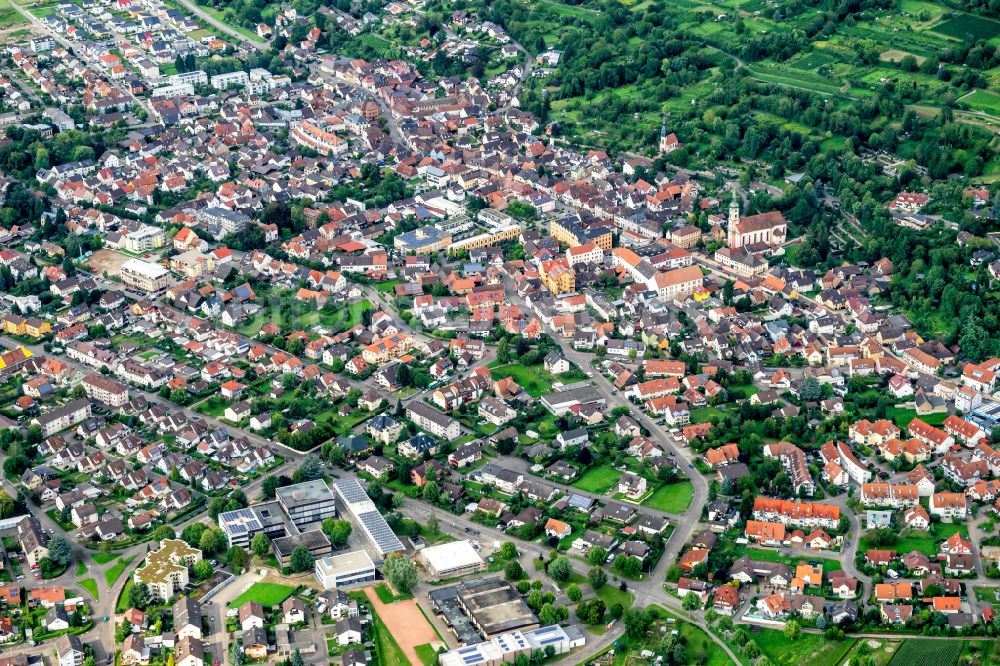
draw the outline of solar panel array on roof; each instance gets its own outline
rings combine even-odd
[[[567,633],[558,625],[551,625],[532,630],[524,633],[524,637],[533,649],[543,649],[549,645],[557,645],[569,640]]]
[[[384,554],[403,550],[403,545],[381,515],[376,511],[369,511],[359,515],[358,518],[365,527],[380,552]]]
[[[575,508],[589,508],[593,502],[590,498],[577,494],[572,494],[568,499],[568,505]]]
[[[497,643],[505,653],[520,649],[527,647],[527,643],[520,632],[511,632],[495,638]]]
[[[345,500],[350,503],[354,503],[363,502],[369,499],[366,493],[356,479],[343,479],[336,482],[335,486]]]
[[[237,535],[261,529],[262,525],[254,510],[249,508],[242,508],[240,509],[220,514],[219,519],[219,524],[227,531],[232,534]]]

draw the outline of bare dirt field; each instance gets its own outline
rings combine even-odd
[[[926,57],[913,54],[905,51],[894,49],[889,49],[880,54],[880,58],[885,61],[896,63],[898,63],[908,56],[912,55],[915,59],[918,65],[922,64],[926,59]]]
[[[414,650],[418,646],[432,643],[441,642],[435,631],[416,604],[416,600],[412,599],[386,604],[380,600],[373,587],[368,587],[364,590],[375,612],[381,619],[411,664],[417,665],[423,662]]]
[[[93,253],[88,263],[90,271],[96,275],[120,276],[121,266],[131,258],[114,250],[106,249],[102,249]]]

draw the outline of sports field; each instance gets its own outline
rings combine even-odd
[[[393,647],[397,647],[411,664],[415,665],[423,663],[416,647],[440,641],[439,637],[413,599],[398,601],[388,604],[383,602],[373,587],[367,587],[364,591],[377,617],[385,625],[389,638],[378,637],[380,646],[384,643],[389,653],[393,652]],[[384,654],[379,663],[385,663],[390,655]]]

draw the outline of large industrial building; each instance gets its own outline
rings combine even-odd
[[[337,481],[334,485],[338,508],[365,537],[370,554],[375,564],[381,564],[390,553],[402,553],[404,549],[403,545],[387,523],[358,481],[352,478],[345,478]]]
[[[469,644],[517,630],[530,631],[539,627],[539,620],[512,586],[501,578],[491,578],[466,581],[460,585],[440,588],[428,594],[432,607],[440,613],[462,643]]]

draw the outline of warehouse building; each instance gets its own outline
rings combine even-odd
[[[439,578],[450,578],[480,571],[485,568],[486,564],[467,539],[438,545],[426,548],[420,551],[418,557],[423,561],[432,577]]]
[[[465,582],[458,591],[457,600],[460,607],[483,637],[487,639],[514,630],[526,631],[539,628],[538,618],[528,607],[520,595],[509,583],[499,578],[491,578]]]

